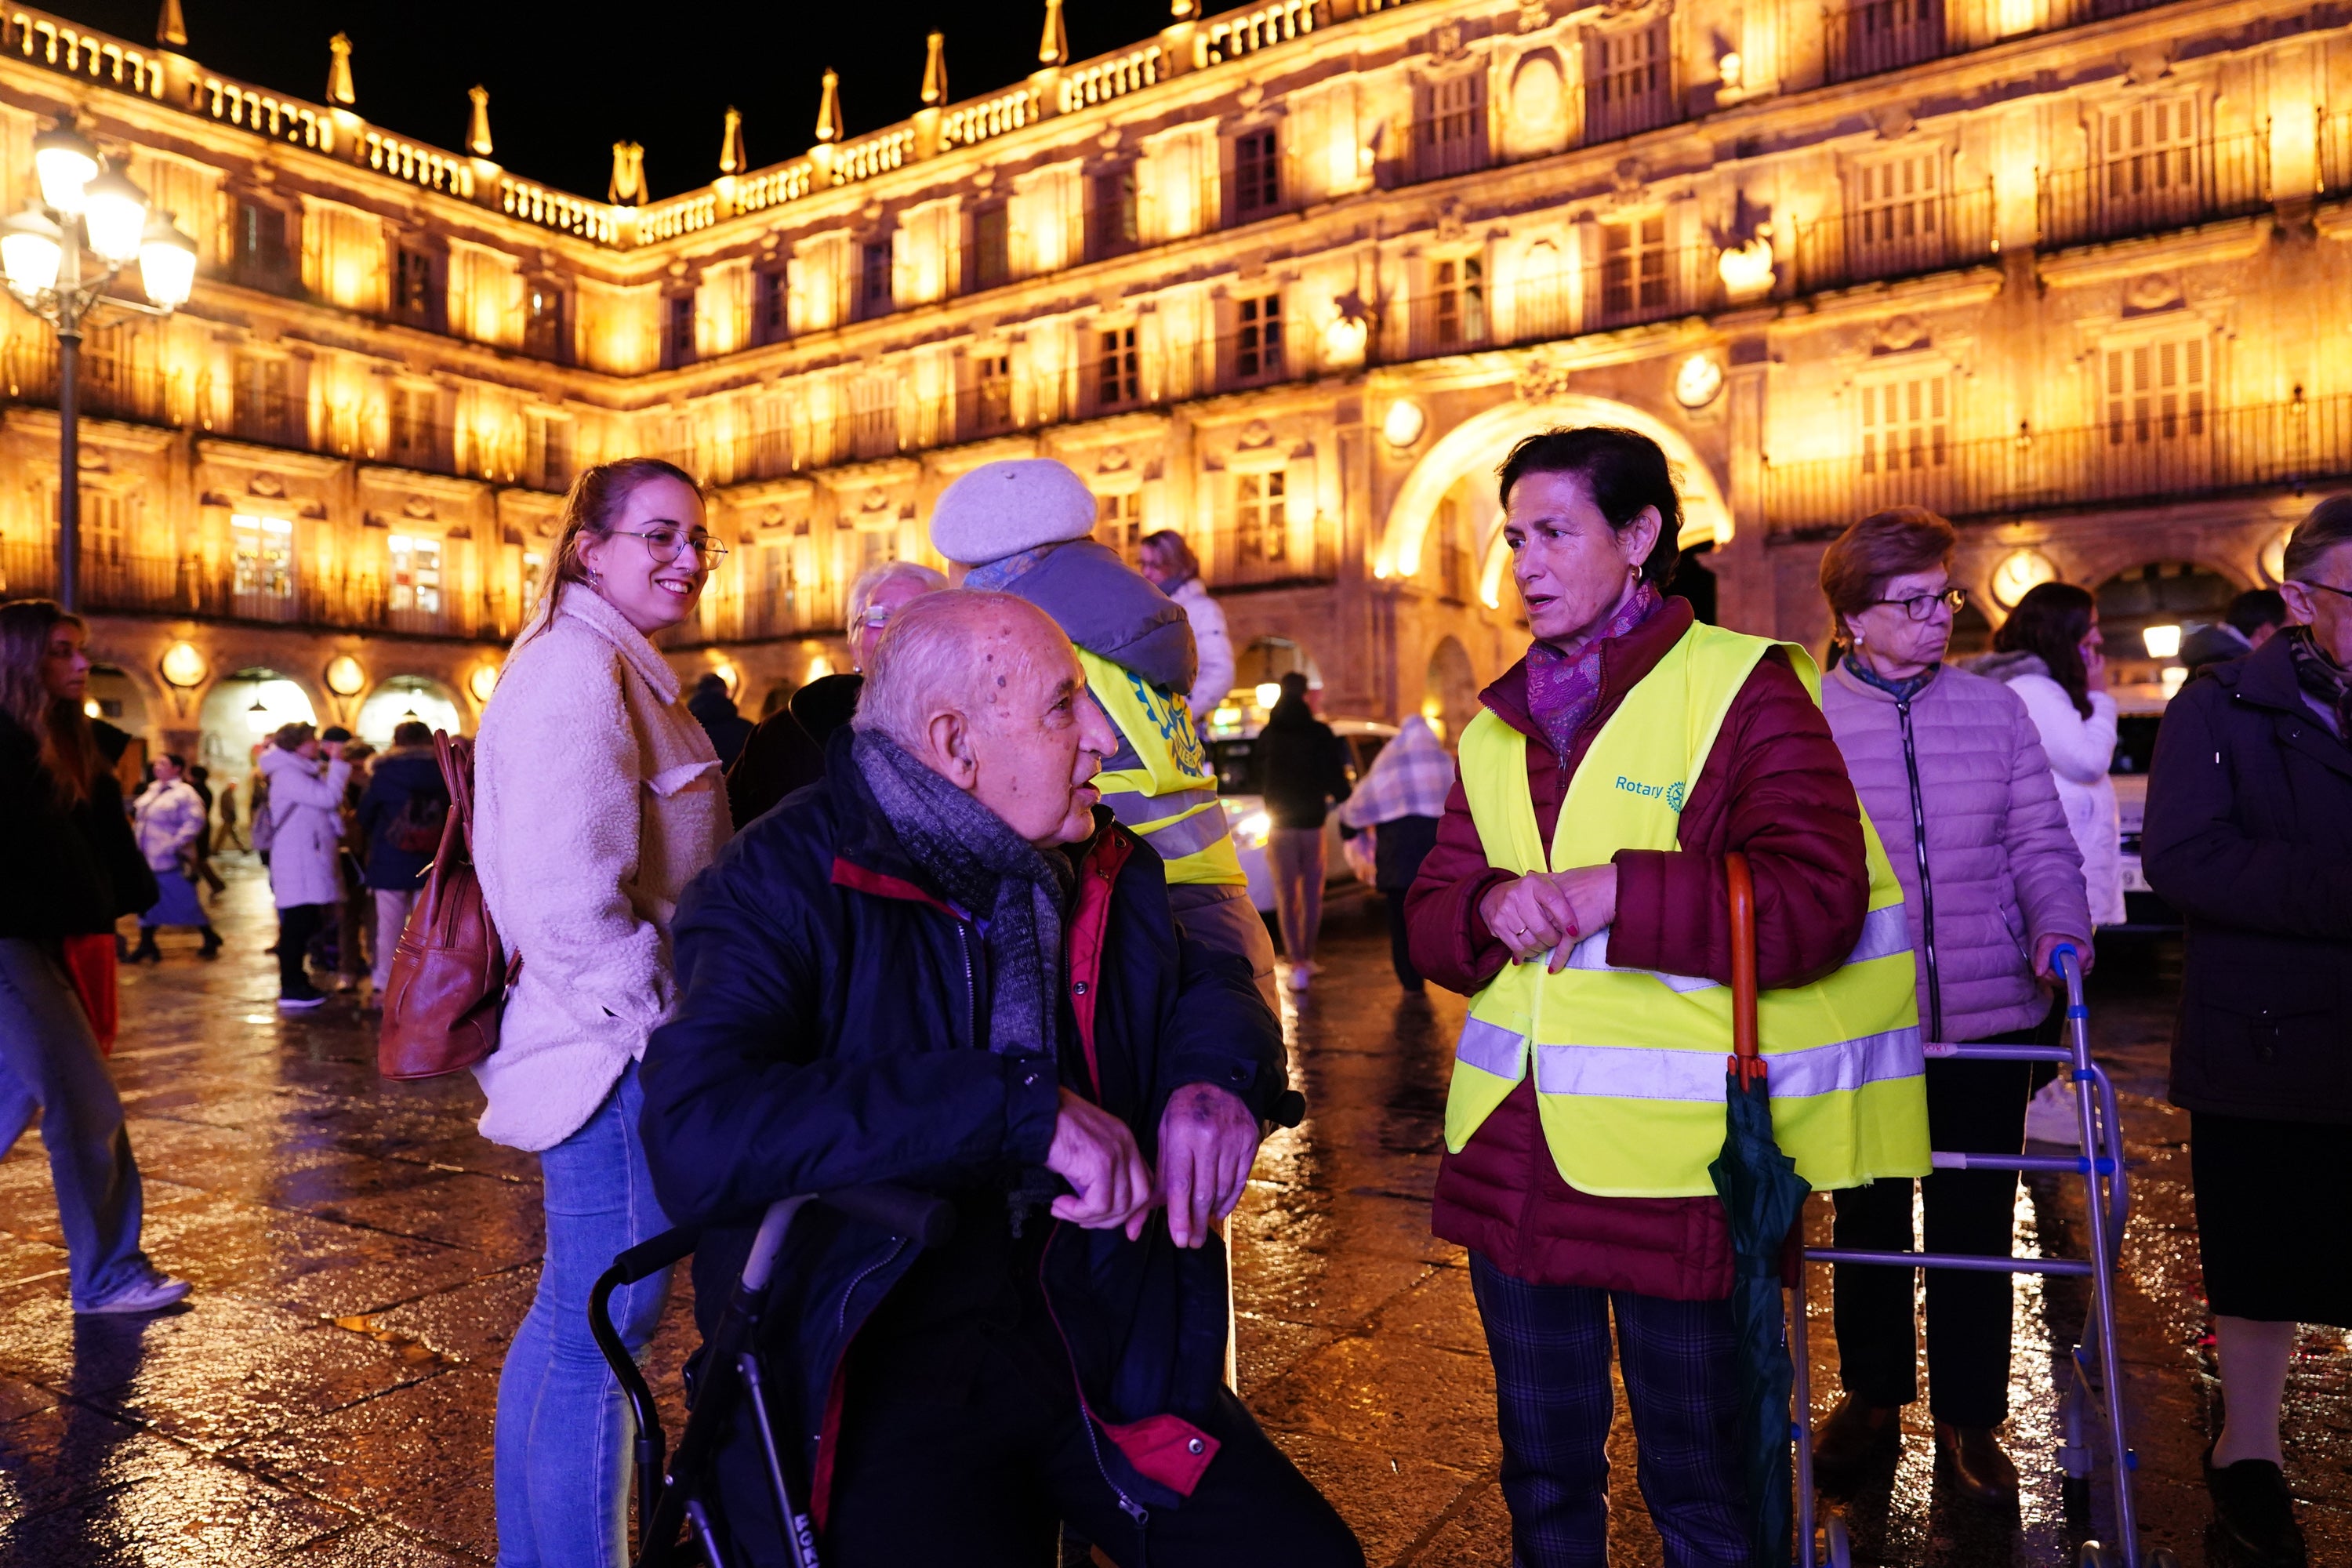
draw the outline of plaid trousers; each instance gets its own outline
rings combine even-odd
[[[1751,1562],[1749,1517],[1739,1458],[1738,1348],[1728,1302],[1680,1300],[1591,1288],[1532,1285],[1507,1274],[1473,1251],[1470,1273],[1495,1368],[1503,1461],[1501,1485],[1511,1514],[1516,1568],[1607,1568],[1608,1462],[1605,1447],[1613,1415],[1610,1321],[1613,1306],[1622,1368],[1637,1441],[1639,1485],[1664,1544],[1667,1568],[1747,1568]]]

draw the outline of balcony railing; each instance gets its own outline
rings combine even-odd
[[[1992,260],[2000,252],[1992,188],[1989,180],[1984,186],[1835,214],[1791,226],[1795,289],[1801,294],[1974,265]]]
[[[1824,67],[1828,80],[1836,83],[1886,71],[1940,57],[1947,49],[1942,0],[1854,0],[1843,8],[1823,13]]]
[[[2225,491],[2291,487],[2352,475],[2352,394],[2215,410],[2200,404],[2130,401],[2097,425],[2016,434],[1905,452],[1899,461],[1848,458],[1764,466],[1764,510],[1771,529],[1780,532],[1829,531],[1891,505],[1920,504],[1951,518],[1976,518]]]
[[[154,424],[169,423],[172,385],[169,376],[152,368],[126,364],[112,356],[94,354],[86,350],[79,359],[78,388],[79,412],[84,416]],[[0,379],[11,402],[55,408],[58,397],[59,359],[56,339],[45,333],[38,337],[12,337],[0,351]]]
[[[1410,180],[1421,182],[1475,172],[1489,166],[1490,153],[1485,105],[1475,104],[1412,122],[1406,161]]]
[[[1264,523],[1254,528],[1227,524],[1213,531],[1203,564],[1204,581],[1218,589],[1329,583],[1338,575],[1338,529],[1328,520],[1318,516],[1307,521]]]
[[[2268,128],[2262,132],[2179,142],[2122,153],[2084,167],[2042,174],[2040,181],[2039,240],[2043,248],[2055,248],[2171,230],[2260,211],[2271,205]]]
[[[123,552],[105,540],[84,534],[78,584],[83,605],[93,610],[186,616],[443,636],[510,632],[513,627],[482,625],[446,594],[434,595],[432,608],[421,608],[412,601],[395,608],[383,575],[323,576],[297,571],[289,577],[267,578],[227,563],[208,565],[199,553],[178,556]],[[39,541],[15,539],[0,542],[0,599],[49,596],[58,592],[57,549],[53,535]]]

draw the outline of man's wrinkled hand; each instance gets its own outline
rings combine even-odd
[[[1151,1172],[1144,1162],[1129,1129],[1117,1118],[1065,1088],[1060,1090],[1060,1110],[1045,1167],[1066,1181],[1074,1191],[1052,1200],[1051,1214],[1089,1230],[1126,1227],[1131,1238],[1139,1235],[1155,1200]]]
[[[1243,1194],[1261,1136],[1258,1119],[1236,1095],[1215,1085],[1198,1083],[1182,1087],[1171,1097],[1159,1129],[1159,1187],[1166,1205],[1171,1236],[1180,1247],[1196,1247],[1203,1244],[1212,1226],[1232,1212]],[[1140,1224],[1130,1227],[1130,1237],[1140,1234]]]

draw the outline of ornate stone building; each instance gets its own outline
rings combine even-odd
[[[468,723],[542,572],[562,486],[580,463],[637,451],[671,455],[709,482],[730,556],[673,657],[733,677],[747,703],[839,658],[845,584],[868,562],[925,553],[927,508],[955,475],[992,458],[1044,453],[1069,461],[1100,495],[1105,538],[1184,530],[1229,612],[1247,680],[1311,664],[1333,711],[1387,718],[1423,706],[1457,719],[1518,647],[1491,476],[1513,439],[1557,422],[1607,420],[1651,432],[1683,467],[1695,586],[1727,623],[1818,642],[1820,542],[1863,510],[1917,500],[1963,523],[1963,574],[1988,616],[2051,574],[2099,587],[2112,633],[2203,616],[2273,570],[2283,528],[2352,467],[2352,39],[2339,13],[2292,0],[1286,0],[1172,24],[1124,53],[1072,61],[1050,0],[1036,74],[985,99],[950,100],[939,44],[912,121],[845,140],[834,81],[808,154],[749,169],[731,110],[709,186],[653,202],[625,144],[604,201],[551,191],[500,169],[480,92],[467,152],[418,146],[361,118],[341,49],[323,104],[220,79],[171,47],[137,47],[24,9],[0,13],[0,195],[27,195],[32,134],[70,114],[203,245],[195,297],[171,321],[124,320],[94,337],[84,462],[84,595],[126,723],[226,758],[264,719],[301,707],[380,731],[405,707]],[[0,558],[7,594],[39,593],[54,576],[54,353],[41,326],[12,309],[0,428]]]

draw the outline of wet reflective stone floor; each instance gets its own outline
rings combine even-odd
[[[499,1363],[534,1287],[541,1236],[535,1161],[477,1138],[471,1079],[397,1086],[374,1076],[373,1035],[351,997],[303,1016],[277,1013],[268,893],[248,857],[230,857],[219,922],[230,948],[217,963],[199,963],[192,936],[167,933],[163,964],[124,972],[122,1039],[112,1060],[146,1185],[146,1247],[160,1265],[195,1282],[189,1310],[145,1321],[72,1318],[46,1162],[31,1133],[0,1164],[0,1563],[71,1568],[112,1564],[426,1565],[495,1561],[490,1436]],[[1373,1564],[1503,1564],[1510,1559],[1489,1370],[1460,1251],[1428,1234],[1448,1057],[1461,1000],[1399,995],[1373,900],[1344,896],[1332,905],[1316,986],[1285,1015],[1309,1120],[1268,1142],[1235,1229],[1241,1385],[1265,1425],[1356,1526]],[[2123,1096],[2134,1184],[2119,1297],[2144,1542],[2219,1568],[2234,1561],[2211,1539],[2198,1464],[2216,1406],[2189,1188],[2186,1118],[2161,1100],[2178,953],[2116,949],[2094,981],[2095,1037]],[[1920,1404],[1892,1479],[1844,1506],[1858,1563],[1956,1565],[2069,1563],[2080,1540],[2112,1531],[2104,1487],[2071,1508],[2053,1463],[2053,1383],[2088,1299],[2081,1282],[2020,1279],[2010,1446],[2028,1480],[2019,1510],[1978,1510],[1937,1483]],[[2340,1332],[2306,1331],[2289,1392],[2287,1454],[2315,1563],[2352,1562],[2352,1360]],[[1633,1484],[1633,1436],[1621,1399],[1614,1436],[1612,1564],[1656,1564],[1662,1554]],[[2020,1248],[2080,1249],[2080,1193],[2036,1180],[2017,1205]],[[1814,1403],[1825,1415],[1837,1387],[1825,1270],[1813,1271]],[[651,1357],[656,1386],[674,1390],[691,1331],[681,1288]],[[1814,1199],[1810,1220],[1826,1243],[1827,1201]]]

